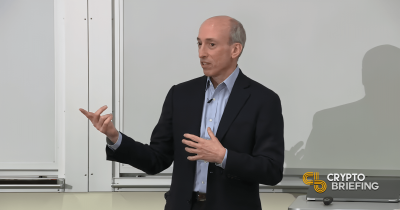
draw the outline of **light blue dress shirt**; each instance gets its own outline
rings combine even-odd
[[[228,78],[227,78],[215,88],[212,84],[208,76],[205,89],[205,98],[203,108],[201,125],[200,130],[200,137],[206,139],[210,139],[210,136],[208,135],[207,128],[210,127],[215,136],[216,135],[220,121],[234,84],[239,73],[239,67],[238,64],[236,68],[231,74]],[[206,193],[208,170],[208,162],[203,160],[197,160],[196,166],[196,170],[194,186],[194,191],[198,191],[204,193]],[[121,133],[119,133],[118,141],[114,144],[107,139],[108,147],[113,150],[115,150],[120,146],[122,139]],[[222,164],[215,164],[221,168],[225,168],[228,150],[226,149],[225,155]]]

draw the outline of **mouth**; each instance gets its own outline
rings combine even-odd
[[[200,62],[202,67],[206,67],[210,65],[210,63],[206,62]]]

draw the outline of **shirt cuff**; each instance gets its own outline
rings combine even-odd
[[[122,140],[122,136],[120,132],[119,131],[119,136],[117,142],[115,144],[107,137],[106,136],[107,145],[110,149],[115,150],[113,151],[117,150],[120,145]]]
[[[228,150],[226,149],[225,155],[223,160],[221,164],[219,164],[215,163],[215,165],[220,167],[224,169],[225,169],[226,161]]]

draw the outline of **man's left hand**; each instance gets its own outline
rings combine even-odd
[[[194,148],[185,147],[185,150],[190,153],[197,154],[196,156],[188,156],[188,160],[194,161],[198,160],[202,160],[219,164],[221,164],[224,158],[226,150],[215,136],[209,127],[208,126],[207,131],[211,139],[210,140],[204,139],[194,135],[190,134],[184,134],[184,137],[193,140],[191,141],[184,139],[181,141],[185,144]]]

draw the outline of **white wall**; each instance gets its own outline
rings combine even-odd
[[[285,168],[298,169],[298,176],[308,170],[335,169],[356,169],[365,170],[369,176],[371,170],[379,171],[400,170],[398,162],[400,155],[397,150],[400,146],[400,141],[395,141],[400,135],[400,119],[398,107],[400,99],[397,93],[398,87],[391,78],[399,78],[400,14],[397,10],[400,6],[400,1],[386,0],[321,1],[315,0],[298,1],[286,0],[281,1],[231,0],[193,2],[182,0],[165,1],[125,1],[124,10],[124,117],[123,131],[136,140],[149,144],[151,133],[161,113],[161,108],[167,92],[171,86],[203,75],[199,62],[196,39],[200,25],[207,18],[218,15],[228,15],[241,21],[246,31],[247,41],[238,63],[244,74],[276,92],[281,97],[285,126]],[[363,58],[372,48],[374,52],[367,60],[363,66]],[[379,62],[380,56],[393,59]],[[370,82],[364,85],[363,78]],[[382,45],[391,45],[376,48]],[[370,90],[367,94],[365,88]]]

